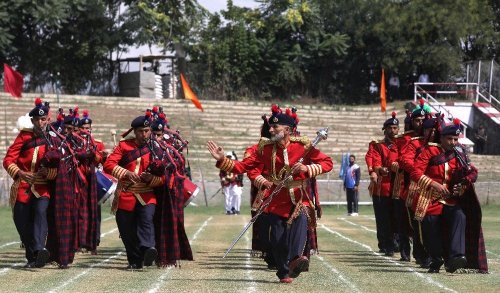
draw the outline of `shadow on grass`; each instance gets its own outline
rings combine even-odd
[[[188,279],[184,278],[172,278],[172,280],[191,281],[196,281],[215,282],[236,282],[247,283],[250,281],[247,279],[238,279],[218,278],[211,279],[205,278]],[[253,280],[251,281],[256,283],[271,284],[275,284],[279,285],[281,284],[277,281],[279,280],[274,281],[264,280]]]

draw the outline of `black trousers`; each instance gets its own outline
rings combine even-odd
[[[396,229],[397,235],[398,233],[400,254],[402,258],[410,258],[411,252],[410,240],[409,233],[409,220],[407,210],[405,205],[405,201],[401,199],[393,199],[395,221],[394,225]]]
[[[448,247],[448,254],[447,258],[459,257],[465,255],[465,236],[466,218],[462,210],[459,206],[453,206],[443,205],[442,215],[429,215],[425,216],[422,222],[423,229],[424,243],[433,263],[440,262],[443,260],[443,243]],[[443,235],[443,225],[446,225],[446,230],[448,231],[448,235]],[[443,242],[448,240],[448,243]]]
[[[14,206],[14,222],[21,239],[25,246],[25,255],[28,262],[35,262],[36,252],[44,248],[45,248],[46,239],[48,231],[47,218],[47,210],[49,203],[49,199],[45,197],[36,198],[33,194],[28,203],[22,203],[17,201]]]
[[[392,222],[393,200],[391,197],[388,197],[373,195],[372,199],[373,203],[374,210],[376,223],[378,244],[379,249],[384,250],[387,252],[394,252],[394,240]]]
[[[119,231],[127,253],[127,259],[130,264],[135,264],[142,267],[144,249],[156,246],[155,245],[155,236],[153,218],[155,211],[155,205],[150,204],[142,206],[138,201],[133,211],[127,211],[120,209],[117,210],[116,216],[116,220]]]
[[[358,213],[358,191],[356,191],[352,188],[346,188],[346,193],[347,205],[348,213]]]
[[[413,241],[413,255],[414,259],[419,260],[424,263],[429,259],[429,255],[424,247],[423,239],[423,235],[421,233],[422,227],[420,222],[414,219],[415,214],[414,213],[411,208],[406,208],[410,219],[413,231],[412,235]]]
[[[276,274],[280,279],[288,277],[289,266],[289,261],[301,256],[302,256],[306,244],[307,236],[307,218],[304,214],[300,214],[292,223],[291,225],[287,225],[287,219],[274,214],[268,214],[268,218],[270,225],[270,242],[276,266],[278,270]]]

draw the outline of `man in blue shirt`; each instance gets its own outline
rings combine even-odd
[[[349,166],[344,177],[344,189],[346,192],[347,202],[348,216],[358,216],[358,188],[360,180],[360,169],[359,165],[355,164],[355,155],[349,155]]]

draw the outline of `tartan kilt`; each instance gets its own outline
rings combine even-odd
[[[168,183],[166,183],[160,187],[155,189],[155,193],[157,201],[157,206],[155,212],[154,219],[156,246],[158,253],[157,265],[161,267],[176,266],[180,260],[193,260],[191,248],[184,227],[184,216],[183,205],[184,201],[183,192],[183,182],[184,178],[177,177],[172,189],[168,188]],[[165,182],[170,182],[169,178],[174,175],[170,174]]]
[[[50,199],[49,207],[47,216],[48,224],[47,248],[50,252],[50,261],[54,261],[60,265],[64,266],[72,263],[74,258],[75,251],[77,248],[75,238],[77,228],[77,224],[75,215],[77,211],[74,198],[75,190],[74,180],[75,176],[75,170],[69,172],[65,163],[61,162],[59,165],[54,190]]]
[[[96,232],[97,228],[97,183],[95,171],[95,166],[92,164],[88,169],[87,174],[85,174],[88,184],[80,184],[79,188],[78,201],[79,204],[78,209],[78,244],[79,248],[84,248],[90,251],[97,249],[97,236]]]
[[[465,242],[466,256],[468,268],[473,269],[477,269],[479,273],[488,273],[488,267],[484,239],[481,226],[482,218],[482,214],[481,207],[473,184],[472,187],[467,189],[463,195],[459,199],[459,203],[466,217]]]

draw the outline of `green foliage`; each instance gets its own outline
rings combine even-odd
[[[5,0],[0,5],[0,12],[1,20],[6,26],[0,26],[7,29],[0,30],[0,59],[17,66],[19,71],[25,74],[27,78],[29,90],[44,91],[40,88],[49,84],[60,83],[63,92],[75,93],[83,90],[90,91],[98,89],[103,93],[103,86],[109,84],[115,70],[114,65],[109,60],[112,52],[120,51],[121,46],[133,43],[117,24],[121,22],[118,13],[122,1],[114,0],[53,0],[41,1],[19,0]]]
[[[188,51],[190,83],[205,98],[237,99],[242,97],[284,99],[307,96],[333,103],[358,103],[379,100],[367,92],[370,82],[379,83],[381,68],[385,68],[387,76],[398,74],[404,98],[411,94],[411,85],[420,73],[428,73],[432,81],[446,81],[452,76],[462,75],[464,61],[500,57],[500,2],[495,0],[304,0],[258,0],[260,8],[252,9],[235,6],[231,0],[227,1],[227,9],[220,13],[210,14],[194,0],[5,0],[0,2],[0,61],[14,65],[27,76],[29,90],[35,90],[59,80],[64,92],[73,93],[85,91],[111,93],[110,86],[117,68],[111,57],[133,45],[157,45],[169,53],[178,42]]]

